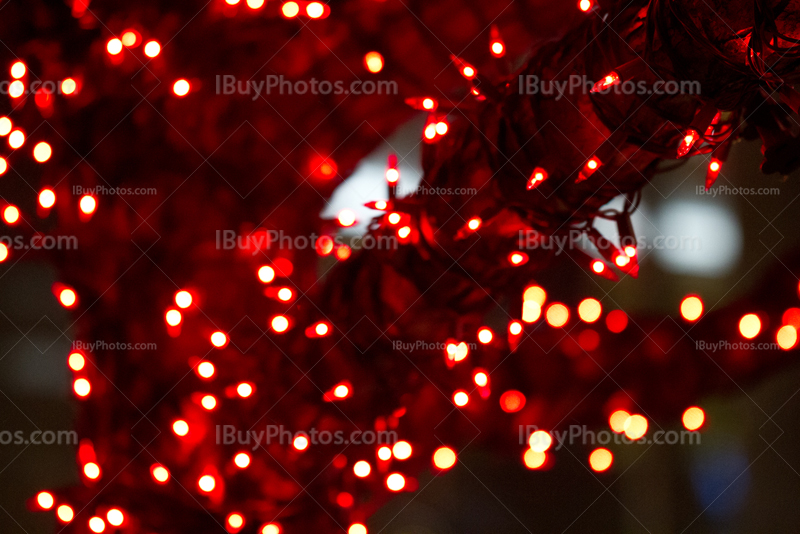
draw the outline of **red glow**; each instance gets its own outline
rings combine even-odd
[[[620,84],[621,80],[619,74],[613,71],[603,77],[603,79],[594,84],[590,92],[594,93],[604,91],[616,85]],[[592,168],[596,169],[597,165]]]
[[[210,337],[210,340],[213,346],[217,348],[223,348],[227,345],[228,341],[228,336],[224,332],[220,331],[213,332]]]
[[[151,58],[155,58],[160,54],[161,48],[160,44],[156,40],[151,40],[146,43],[144,48],[144,52],[147,57]]]
[[[405,477],[401,474],[397,473],[392,473],[387,477],[386,481],[386,485],[389,490],[395,492],[401,491],[405,487],[406,483]]]
[[[56,200],[56,196],[53,190],[49,188],[45,188],[39,193],[38,200],[40,206],[46,209],[51,208],[55,204]]]
[[[191,87],[189,82],[184,79],[180,79],[175,81],[173,85],[173,90],[174,94],[180,97],[186,96],[190,91]]]
[[[68,505],[60,505],[57,509],[56,514],[59,520],[64,523],[69,523],[74,517],[74,512],[72,508]]]
[[[281,11],[284,17],[288,18],[292,18],[296,17],[299,13],[300,9],[298,4],[294,1],[290,1],[283,4],[281,8]]]
[[[461,407],[466,406],[469,402],[469,396],[467,392],[463,390],[457,390],[453,395],[453,401],[456,406]]]
[[[626,314],[621,310],[613,310],[606,318],[606,323],[607,327],[611,332],[616,333],[620,333],[626,329],[628,324],[628,318]]]
[[[604,448],[600,448],[593,451],[590,455],[589,459],[590,467],[596,472],[602,472],[608,470],[611,466],[613,462],[613,454],[608,450]]]
[[[579,4],[578,5],[580,10],[584,12],[587,12],[591,10],[593,6],[593,1],[591,0],[580,0]]]
[[[526,403],[526,399],[524,394],[515,390],[510,390],[503,393],[500,398],[500,405],[502,410],[507,413],[514,413],[522,410]]]
[[[686,156],[690,151],[696,142],[698,140],[699,136],[698,132],[692,129],[688,129],[686,133],[679,146],[677,152],[677,157],[680,158]]]
[[[123,45],[120,39],[116,38],[111,38],[107,43],[106,48],[107,52],[111,55],[117,55],[123,50]]]
[[[384,60],[382,55],[377,52],[373,51],[368,53],[364,56],[364,64],[368,71],[372,73],[376,73],[380,72],[383,68],[384,64]]]
[[[548,178],[548,174],[545,169],[540,167],[536,167],[533,171],[528,181],[527,185],[527,189],[530,190],[534,189],[539,186],[542,182]]]
[[[39,492],[36,497],[36,501],[39,507],[45,510],[48,510],[52,508],[55,502],[53,496],[48,492]]]
[[[150,469],[151,476],[156,483],[161,484],[165,484],[169,481],[170,473],[168,469],[160,464],[153,464]]]
[[[62,305],[67,308],[70,308],[76,305],[77,301],[77,296],[74,290],[67,288],[60,290],[59,296],[59,300]]]
[[[690,431],[695,431],[702,427],[705,421],[705,413],[700,407],[690,407],[683,413],[682,422],[685,428]]]
[[[446,470],[451,468],[457,463],[457,456],[455,451],[449,447],[440,447],[434,452],[433,459],[433,463],[435,467],[441,470]]]
[[[79,202],[79,207],[82,213],[88,215],[92,214],[96,209],[97,205],[97,201],[94,196],[88,195],[84,195]]]
[[[18,221],[20,217],[20,213],[17,207],[13,206],[14,205],[9,205],[4,209],[3,213],[3,217],[6,223],[10,224],[14,224]]]
[[[69,367],[74,371],[79,371],[83,369],[85,365],[85,359],[83,355],[77,352],[74,352],[69,355],[68,362]]]
[[[514,252],[508,255],[508,259],[509,263],[514,266],[518,266],[523,265],[528,262],[529,258],[527,254],[523,252]]]

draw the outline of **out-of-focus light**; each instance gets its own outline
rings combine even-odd
[[[533,301],[526,301],[523,303],[522,316],[522,320],[527,323],[532,323],[537,321],[541,316],[541,306],[537,303]]]
[[[434,99],[430,98],[424,98],[422,101],[422,107],[427,110],[432,110],[436,108],[437,107],[437,103]]]
[[[259,534],[281,534],[281,529],[279,525],[275,523],[269,523],[264,525],[259,532]]]
[[[368,532],[367,527],[360,523],[355,523],[350,526],[348,530],[348,534],[368,534]]]
[[[401,217],[399,213],[393,212],[388,215],[388,222],[393,225],[395,225],[399,223],[401,219]]]
[[[522,324],[518,321],[513,321],[509,323],[509,333],[512,335],[516,336],[521,334],[523,330]]]
[[[456,406],[462,407],[468,404],[469,400],[469,396],[464,390],[459,390],[454,393],[453,397],[453,401]]]
[[[682,420],[684,427],[691,432],[697,430],[703,426],[705,419],[705,413],[700,407],[690,407],[683,413]]]
[[[624,410],[615,410],[609,418],[609,425],[612,430],[616,433],[623,433],[625,423],[630,416],[628,412]]]
[[[648,426],[647,418],[637,414],[629,417],[624,424],[624,434],[631,440],[638,440],[646,434]]]
[[[9,134],[13,126],[11,120],[7,117],[0,117],[0,136],[4,136]]]
[[[579,316],[584,322],[593,323],[599,319],[602,313],[602,307],[600,302],[593,298],[587,298],[580,302],[578,309]]]
[[[378,448],[377,454],[378,458],[383,461],[388,461],[392,456],[392,452],[390,448],[386,446],[385,446]]]
[[[91,390],[91,384],[87,379],[83,378],[79,378],[74,381],[73,386],[73,390],[77,396],[84,398],[90,394]]]
[[[525,406],[526,400],[525,396],[521,392],[514,390],[510,390],[503,393],[500,398],[499,402],[502,410],[507,413],[514,413],[520,411]]]
[[[52,508],[55,502],[53,496],[48,492],[39,492],[36,497],[37,504],[43,509],[48,510]]]
[[[111,55],[118,55],[122,51],[123,47],[122,41],[117,38],[113,38],[108,41],[106,46],[107,52]]]
[[[46,188],[41,191],[38,197],[38,201],[41,207],[48,209],[54,205],[56,201],[56,195],[52,189]]]
[[[216,486],[216,481],[214,477],[210,475],[204,475],[199,478],[198,483],[198,488],[205,493],[209,493],[213,491]]]
[[[144,51],[145,55],[150,58],[154,58],[160,54],[161,49],[161,45],[155,40],[151,40],[145,44]]]
[[[336,398],[345,398],[349,395],[350,391],[347,385],[341,384],[334,388],[334,392],[333,393]]]
[[[548,431],[538,430],[533,432],[529,438],[528,442],[531,449],[536,452],[546,452],[552,444],[552,437]]]
[[[356,222],[356,216],[353,210],[345,209],[340,211],[337,218],[339,223],[342,227],[348,227],[353,226]]]
[[[478,332],[478,338],[479,342],[483,344],[487,344],[491,342],[493,338],[493,332],[488,328],[483,327]]]
[[[748,339],[753,339],[761,332],[761,322],[758,316],[754,314],[747,314],[740,319],[739,326],[739,330],[742,336]]]
[[[190,90],[190,83],[185,79],[180,79],[175,81],[173,85],[173,91],[176,96],[182,97],[188,94]]]
[[[703,302],[698,296],[688,296],[681,301],[680,312],[683,318],[688,321],[695,321],[700,318],[703,312]]]
[[[212,395],[204,395],[201,400],[201,404],[205,410],[212,410],[216,407],[217,403],[216,398]]]
[[[18,98],[22,96],[25,91],[25,87],[23,83],[19,80],[15,80],[9,85],[8,89],[8,93],[11,98]]]
[[[79,207],[82,213],[89,215],[95,212],[97,206],[97,202],[95,198],[91,195],[85,195],[81,197],[79,203]]]
[[[258,271],[258,277],[261,282],[265,283],[269,283],[273,281],[275,277],[275,271],[272,267],[268,266],[261,266]]]
[[[409,236],[411,232],[411,228],[408,226],[404,226],[398,230],[398,235],[401,239],[405,239]]]
[[[451,468],[456,464],[457,456],[454,450],[447,446],[441,447],[436,450],[433,455],[433,463],[435,467],[441,470],[446,470]]]
[[[108,511],[106,515],[108,521],[110,525],[116,526],[120,526],[124,521],[124,514],[118,509],[115,508]]]
[[[88,523],[89,527],[91,531],[97,534],[104,532],[106,526],[104,521],[99,517],[94,516],[90,519]]]
[[[165,319],[168,325],[172,326],[176,326],[180,324],[182,320],[182,316],[179,310],[171,309],[165,313]]]
[[[182,290],[176,293],[174,297],[175,304],[180,308],[184,309],[189,307],[192,303],[192,295],[188,291]]]
[[[591,0],[580,0],[579,4],[579,9],[584,12],[588,12],[592,7],[593,5],[593,1]]]
[[[217,331],[211,334],[210,340],[213,346],[218,348],[222,348],[226,346],[228,342],[228,338],[226,334],[220,331]]]
[[[481,371],[476,373],[473,377],[475,384],[480,387],[485,387],[488,383],[488,375],[484,372]]]
[[[791,325],[783,325],[778,331],[776,335],[776,340],[781,349],[788,350],[794,348],[798,340],[798,336],[797,329]]]
[[[244,519],[242,515],[238,513],[232,513],[227,516],[226,522],[231,529],[237,530],[242,528],[245,523]]]
[[[13,63],[10,69],[10,73],[13,78],[16,79],[22,78],[26,73],[27,71],[26,65],[22,61],[18,61]]]
[[[198,374],[203,378],[210,378],[214,375],[215,371],[215,367],[212,363],[207,361],[203,361],[198,364],[197,369]]]
[[[277,294],[278,299],[285,302],[290,301],[293,297],[293,293],[291,289],[286,287],[284,287],[279,290]]]
[[[74,352],[69,355],[68,360],[68,364],[70,368],[74,371],[78,371],[82,370],[85,366],[85,359],[83,355],[77,352]]]
[[[495,41],[491,43],[490,49],[492,54],[496,57],[502,57],[505,52],[505,48],[503,43],[499,41]]]
[[[528,255],[522,252],[515,252],[508,255],[508,262],[514,266],[518,266],[527,263],[528,259]]]
[[[303,435],[298,435],[293,441],[293,447],[299,451],[303,451],[307,449],[309,445],[309,441],[307,437]]]
[[[3,214],[3,218],[6,223],[10,224],[14,224],[19,220],[20,216],[19,209],[12,205],[9,205],[4,209]]]
[[[532,469],[537,469],[544,465],[547,457],[546,453],[533,451],[533,450],[529,448],[524,452],[523,460],[527,468]]]
[[[83,471],[85,476],[90,479],[95,480],[99,478],[101,473],[100,467],[96,463],[92,462],[89,462],[84,465]]]
[[[61,90],[62,94],[69,95],[73,94],[77,88],[77,84],[73,78],[65,78],[61,83]]]
[[[387,488],[391,491],[397,492],[402,490],[405,486],[405,477],[401,474],[397,473],[393,473],[388,476],[386,480],[386,484]]]
[[[367,53],[364,57],[364,63],[368,71],[372,73],[377,73],[381,71],[384,65],[384,60],[382,55],[377,52],[373,51]]]
[[[283,333],[287,330],[289,326],[289,322],[287,318],[283,315],[279,315],[272,318],[271,322],[271,326],[274,331],[279,333]]]
[[[246,382],[242,382],[237,386],[236,390],[238,395],[243,398],[246,398],[252,395],[253,391],[253,386]]]
[[[393,445],[392,450],[393,455],[396,459],[400,460],[404,460],[410,458],[412,454],[412,446],[408,442],[404,441],[399,441]]]
[[[71,522],[74,517],[74,512],[72,508],[68,505],[60,505],[57,509],[56,514],[59,520],[65,523]]]
[[[591,453],[589,459],[590,468],[596,472],[602,472],[608,470],[611,466],[613,462],[613,456],[611,452],[604,448],[598,448]]]
[[[324,13],[324,7],[321,3],[317,2],[310,2],[306,7],[306,13],[310,18],[315,19],[320,18]]]
[[[329,328],[327,324],[323,322],[319,322],[315,327],[315,332],[318,336],[322,336],[326,335],[329,331]]]
[[[445,135],[447,132],[449,128],[447,122],[442,121],[438,121],[435,126],[435,130],[438,135]]]
[[[189,431],[189,426],[187,422],[183,420],[176,420],[172,425],[173,432],[177,435],[182,437],[187,435]]]
[[[354,463],[353,471],[356,476],[360,478],[364,478],[368,476],[371,472],[371,466],[367,461],[362,460]]]
[[[7,171],[8,167],[7,161],[4,157],[0,157],[0,175],[4,174]]]
[[[265,0],[247,0],[247,4],[249,8],[254,9],[254,10],[263,7]]]
[[[160,484],[164,484],[169,481],[170,475],[168,469],[163,466],[159,464],[155,464],[150,468],[151,475],[156,482]]]
[[[550,326],[558,328],[566,325],[569,319],[569,310],[565,305],[558,303],[554,303],[547,308],[546,315],[546,320]]]
[[[77,301],[77,296],[74,290],[66,288],[62,290],[59,294],[59,300],[62,305],[67,308],[71,307],[75,305]]]
[[[5,261],[8,257],[9,255],[9,251],[8,246],[4,243],[0,243],[0,262],[1,262]]]
[[[122,44],[126,47],[136,47],[139,43],[139,36],[136,31],[129,30],[124,32],[121,38]]]
[[[616,333],[620,333],[625,330],[628,324],[628,318],[626,314],[621,310],[612,310],[606,318],[606,323],[607,327],[611,332]]]
[[[599,260],[596,260],[591,263],[591,270],[597,274],[601,274],[606,270],[606,266],[605,263]]]
[[[14,149],[17,149],[24,145],[25,141],[25,135],[22,131],[17,129],[13,131],[9,134],[8,141],[9,146]]]
[[[298,15],[300,10],[299,5],[295,2],[291,1],[283,4],[281,8],[282,14],[287,18],[293,18]]]

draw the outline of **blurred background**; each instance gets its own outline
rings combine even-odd
[[[729,393],[698,400],[707,417],[700,445],[610,446],[616,458],[615,473],[600,480],[585,467],[589,446],[571,445],[558,455],[554,467],[546,472],[528,472],[516,458],[498,458],[473,446],[460,454],[459,463],[448,477],[421,476],[420,485],[426,491],[403,494],[381,510],[370,522],[371,532],[413,534],[559,532],[689,532],[720,533],[795,532],[800,520],[800,446],[796,438],[800,432],[799,366],[789,364],[784,372],[752,385],[731,384]],[[640,278],[600,287],[568,267],[550,271],[540,281],[569,295],[590,295],[639,316],[678,317],[674,304],[690,293],[701,293],[707,310],[717,309],[757,291],[760,283],[800,249],[795,217],[800,181],[761,176],[758,167],[761,157],[758,143],[737,143],[719,178],[717,188],[780,188],[758,194],[722,194],[712,196],[701,193],[706,165],[702,158],[689,160],[676,169],[659,174],[644,192],[643,205],[634,220],[635,231],[651,244],[660,236],[685,238],[686,246],[670,250],[644,250]],[[25,269],[9,269],[9,264],[0,264],[0,432],[71,430],[75,408],[66,361],[72,339],[69,314],[55,302],[50,289],[55,279],[55,266],[29,263]],[[26,500],[40,490],[78,482],[74,445],[0,444],[0,533],[41,534],[58,531],[51,514],[26,513]],[[362,203],[385,196],[384,168],[387,155],[393,151],[400,157],[404,191],[413,190],[420,175],[419,132],[425,117],[418,117],[400,128],[357,167],[354,172],[334,193],[326,216],[348,207],[368,221]]]

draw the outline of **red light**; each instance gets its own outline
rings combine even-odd
[[[125,519],[123,512],[118,509],[114,508],[107,512],[106,516],[108,523],[112,525],[117,527],[122,525]]]
[[[175,81],[173,85],[173,91],[176,96],[182,97],[188,94],[191,88],[190,84],[187,80],[183,79],[178,79],[180,80]]]
[[[227,530],[232,533],[238,532],[244,525],[245,523],[244,519],[242,515],[238,513],[232,513],[227,516],[226,522],[227,526]]]
[[[502,57],[505,53],[505,48],[504,44],[500,41],[492,42],[490,47],[492,55],[495,57]]]
[[[604,263],[603,262],[599,260],[594,260],[596,261],[593,261],[591,266],[592,270],[593,271],[598,274],[600,274],[604,272],[606,267]]]
[[[508,255],[508,260],[511,265],[516,266],[524,265],[529,259],[527,254],[523,252],[514,252]]]
[[[38,197],[38,201],[41,207],[48,209],[54,205],[56,201],[56,196],[53,190],[48,188],[44,188],[40,193]]]
[[[44,510],[48,510],[52,508],[55,502],[53,496],[48,492],[40,492],[36,497],[37,504]]]
[[[77,302],[77,296],[74,290],[66,288],[68,289],[62,289],[59,295],[59,300],[62,305],[67,308],[73,307]]]
[[[592,93],[604,91],[613,86],[620,84],[621,80],[619,74],[613,71],[603,77],[603,79],[594,84],[590,92]]]
[[[592,0],[580,0],[579,5],[579,9],[584,12],[588,12],[593,6],[593,4]]]
[[[306,13],[310,18],[315,19],[322,17],[325,11],[325,6],[318,2],[310,2],[306,7]]]
[[[150,58],[154,58],[160,54],[161,48],[160,44],[156,41],[152,40],[145,44],[144,51],[145,55]]]
[[[74,511],[70,506],[66,505],[60,505],[57,509],[56,513],[59,520],[65,523],[69,523],[74,517]]]
[[[237,393],[240,397],[245,398],[251,396],[254,390],[253,386],[249,383],[245,382],[239,383],[236,389]]]
[[[353,210],[345,209],[340,211],[338,215],[338,221],[341,227],[348,227],[353,226],[356,222],[356,216]]]
[[[16,61],[18,62],[13,63],[10,69],[10,73],[13,78],[16,79],[22,78],[26,73],[27,71],[26,64],[21,61]]]
[[[303,451],[307,449],[309,445],[309,441],[307,437],[303,435],[298,435],[293,441],[293,447],[299,451]]]
[[[457,390],[453,395],[453,401],[456,406],[461,407],[466,406],[469,402],[469,396],[466,391],[461,390]]]
[[[123,50],[123,45],[120,39],[116,38],[113,38],[108,41],[106,46],[107,52],[111,55],[117,55]]]
[[[95,533],[98,534],[102,533],[105,529],[105,523],[102,518],[96,517],[92,517],[88,522],[90,530]]]
[[[528,181],[527,185],[527,189],[530,190],[534,189],[539,186],[542,182],[548,178],[547,172],[541,167],[536,167],[533,171]]]
[[[613,455],[608,449],[600,448],[595,450],[590,454],[589,461],[591,468],[596,472],[602,472],[608,470],[611,466],[613,462]]]
[[[389,490],[395,492],[401,491],[405,486],[406,482],[404,476],[398,473],[393,473],[388,476],[386,480],[386,485]]]
[[[172,425],[173,432],[177,435],[182,437],[187,435],[189,432],[189,426],[187,422],[183,420],[176,420]]]
[[[3,212],[3,217],[6,223],[10,224],[14,224],[20,219],[20,214],[18,208],[12,205],[8,205]]]
[[[481,328],[478,332],[478,338],[479,342],[483,344],[487,344],[491,342],[493,338],[493,332],[488,328]]]
[[[353,506],[354,502],[354,498],[350,493],[346,492],[342,492],[337,495],[336,501],[339,506],[343,508],[349,508]]]
[[[719,175],[721,168],[722,162],[716,158],[712,158],[709,164],[708,170],[706,175],[706,179],[705,188],[709,189],[713,186],[717,179]]]
[[[446,470],[451,468],[456,464],[457,456],[454,450],[448,447],[440,447],[434,452],[433,459],[433,463],[435,467],[441,470]]]
[[[271,323],[270,323],[273,330],[278,333],[282,333],[289,329],[289,322],[287,318],[283,315],[279,315],[272,318]]]
[[[372,73],[377,73],[381,71],[384,65],[384,61],[383,56],[379,53],[374,51],[367,53],[364,57],[364,64],[368,71]]]
[[[93,196],[89,195],[84,195],[79,202],[79,206],[82,213],[89,215],[93,213],[96,209],[97,205],[97,201]]]
[[[164,484],[168,482],[170,477],[169,470],[165,467],[159,464],[155,464],[151,466],[150,471],[151,475],[155,482],[159,484]]]
[[[616,333],[620,333],[625,330],[628,324],[628,318],[624,311],[618,310],[613,310],[606,318],[606,323],[607,327],[611,332]]]
[[[290,1],[283,4],[281,8],[282,14],[287,18],[292,18],[296,17],[299,13],[300,9],[298,4],[294,1]]]
[[[698,296],[689,296],[684,298],[680,306],[680,312],[683,318],[688,321],[695,321],[699,319],[703,312],[703,302]]]
[[[202,492],[206,493],[210,493],[215,489],[216,485],[216,481],[214,477],[210,475],[204,475],[199,478],[198,483],[198,487]]]
[[[682,422],[685,428],[690,431],[696,431],[703,426],[705,419],[705,413],[700,407],[690,407],[683,413]]]
[[[520,391],[510,390],[503,393],[500,398],[499,402],[502,410],[507,413],[514,413],[522,410],[526,403],[526,398]]]
[[[699,136],[698,132],[692,129],[688,129],[683,139],[682,139],[677,151],[677,157],[681,158],[687,155],[693,147],[697,140]]]
[[[90,394],[91,390],[91,384],[87,379],[83,378],[79,378],[74,381],[73,386],[73,390],[78,397],[85,398]]]
[[[85,365],[85,359],[83,355],[77,352],[74,352],[69,355],[68,362],[69,367],[74,371],[79,371],[83,369]]]
[[[753,339],[760,333],[762,325],[758,316],[754,314],[747,314],[740,319],[739,326],[739,330],[742,336],[748,339]]]
[[[47,142],[41,142],[36,144],[33,152],[34,158],[38,163],[43,163],[49,160],[52,155],[52,148]]]
[[[211,334],[210,340],[213,346],[220,348],[224,348],[228,342],[228,338],[226,334],[220,331],[217,331]]]

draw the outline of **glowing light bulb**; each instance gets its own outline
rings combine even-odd
[[[699,137],[698,132],[692,129],[689,129],[680,143],[677,152],[677,157],[681,158],[687,155],[695,144]]]
[[[175,304],[180,308],[184,309],[189,307],[192,303],[193,300],[190,292],[182,290],[176,293],[174,297]]]
[[[431,98],[430,98],[425,97],[422,101],[422,107],[426,110],[434,110],[438,106],[437,101]]]
[[[579,5],[579,9],[584,12],[588,12],[593,6],[593,1],[591,0],[580,0]]]
[[[77,352],[74,352],[69,355],[68,360],[68,364],[70,368],[74,371],[78,371],[82,370],[85,366],[85,359],[83,355]]]
[[[72,508],[68,505],[60,505],[57,509],[56,514],[59,520],[65,523],[71,522],[74,517],[74,512]]]
[[[448,126],[447,122],[441,121],[440,121],[435,124],[435,130],[438,135],[445,135],[447,132],[449,127]]]
[[[569,310],[565,305],[558,303],[554,303],[547,308],[546,315],[546,320],[549,325],[556,328],[562,327],[567,324],[569,317]]]
[[[593,271],[598,274],[600,274],[604,272],[606,268],[605,264],[602,261],[598,260],[594,260],[591,265],[592,271]]]
[[[89,527],[91,531],[97,534],[104,532],[106,526],[104,521],[100,518],[95,516],[90,519],[88,523]]]
[[[485,387],[488,383],[488,375],[484,372],[478,372],[474,375],[473,379],[476,385],[480,387]]]
[[[315,329],[315,333],[319,336],[323,336],[327,334],[329,332],[329,328],[327,324],[323,322],[321,322],[316,325]]]
[[[10,224],[14,224],[19,220],[20,216],[19,209],[12,205],[8,205],[3,212],[3,217],[6,223]]]
[[[254,10],[263,7],[265,0],[247,0],[247,3],[248,7]]]
[[[197,371],[199,375],[203,378],[210,378],[214,375],[215,371],[214,365],[211,362],[205,361],[199,363],[197,367]]]
[[[259,533],[260,534],[281,534],[281,529],[279,525],[274,523],[270,523],[263,526]]]
[[[5,261],[8,257],[9,255],[9,251],[8,247],[4,243],[0,243],[0,262],[1,262]]]
[[[289,326],[289,322],[287,318],[283,315],[279,315],[272,318],[271,322],[271,326],[274,331],[279,333],[283,333],[287,330]]]
[[[144,47],[144,53],[147,57],[152,58],[157,57],[160,53],[161,49],[161,45],[155,40],[151,40],[146,43]]]
[[[109,524],[116,526],[120,526],[124,521],[124,514],[118,509],[115,508],[108,511],[106,515]]]
[[[65,78],[61,83],[61,92],[66,95],[70,95],[74,93],[77,89],[77,85],[76,81],[72,78]]]
[[[187,422],[183,420],[176,420],[172,425],[172,429],[175,434],[182,437],[187,435],[189,431],[189,426]]]
[[[233,529],[237,530],[243,527],[245,523],[244,519],[242,515],[238,513],[230,513],[227,518],[227,524]]]
[[[466,391],[459,390],[454,393],[453,397],[453,401],[456,406],[461,407],[466,406],[469,401],[469,396]]]
[[[778,331],[776,335],[776,340],[781,349],[786,350],[792,349],[797,344],[798,338],[797,328],[791,325],[783,325]]]
[[[508,260],[511,265],[516,266],[524,265],[529,259],[528,254],[521,252],[514,252],[508,255]]]
[[[242,469],[246,468],[250,465],[251,461],[250,454],[243,452],[236,454],[234,458],[234,462],[236,466]]]
[[[740,319],[739,326],[739,330],[742,336],[748,339],[753,339],[761,332],[761,322],[758,316],[754,314],[747,314]]]
[[[390,168],[386,170],[385,175],[386,179],[389,184],[396,184],[399,180],[400,175],[399,171],[395,168]]]
[[[397,233],[400,238],[403,239],[407,238],[410,234],[412,229],[408,226],[403,226],[405,227],[400,228]]]
[[[309,445],[309,441],[307,437],[303,435],[298,435],[293,441],[293,447],[299,451],[303,451],[307,449]]]
[[[698,296],[688,296],[681,301],[680,312],[683,318],[688,321],[695,321],[699,319],[703,312],[703,302]]]
[[[548,173],[544,169],[540,167],[536,167],[533,171],[530,177],[526,186],[528,190],[532,190],[539,186],[542,182],[548,178]]]
[[[353,470],[355,475],[360,478],[364,478],[368,476],[371,472],[371,467],[369,463],[363,460],[354,463]]]
[[[74,381],[73,386],[73,390],[78,397],[85,398],[90,394],[91,390],[91,384],[87,379],[83,378],[79,378]]]
[[[393,225],[395,225],[399,223],[401,219],[401,217],[399,213],[394,212],[389,214],[387,218],[389,223]]]
[[[385,446],[378,448],[377,454],[378,458],[383,461],[388,461],[391,457],[392,459],[392,452],[390,448]]]
[[[108,41],[106,46],[107,52],[111,55],[118,55],[122,51],[123,47],[122,41],[117,38],[113,38]]]
[[[77,296],[73,289],[63,289],[59,295],[59,300],[62,305],[67,308],[71,307],[75,305],[77,301]]]
[[[8,139],[8,143],[11,148],[17,149],[24,145],[25,141],[25,134],[20,130],[14,130],[9,134]]]
[[[167,468],[159,464],[155,464],[150,468],[151,475],[156,482],[160,484],[164,484],[167,483],[170,477],[170,474]]]
[[[213,346],[218,348],[222,348],[226,346],[228,342],[228,338],[226,334],[220,331],[217,331],[211,334],[210,340]]]
[[[439,448],[434,452],[433,461],[435,467],[441,470],[446,470],[451,468],[456,464],[457,456],[454,450],[449,447],[444,446]]]
[[[431,140],[435,138],[436,136],[436,127],[434,123],[431,123],[426,126],[424,131],[424,135],[426,139]]]
[[[277,294],[278,299],[285,302],[290,301],[293,297],[293,293],[291,289],[286,287],[284,287],[279,290]]]
[[[216,485],[216,481],[214,477],[210,475],[204,475],[199,478],[198,482],[198,486],[201,491],[206,493],[210,493],[215,489]]]
[[[524,463],[528,469],[537,469],[543,466],[547,458],[546,453],[533,451],[532,449],[528,448],[525,452],[523,458]]]
[[[85,195],[81,197],[79,203],[79,207],[82,213],[88,215],[93,214],[97,207],[97,201],[94,196],[89,195]]]
[[[22,61],[18,61],[13,63],[10,69],[10,73],[13,78],[16,79],[22,78],[26,73],[27,71],[26,65]]]
[[[505,48],[504,44],[500,41],[493,41],[490,46],[491,53],[496,57],[502,57],[505,53]]]
[[[46,188],[41,191],[38,197],[39,204],[44,208],[49,209],[54,205],[56,200],[56,196],[52,189]]]
[[[611,87],[617,85],[621,82],[620,77],[618,73],[612,71],[612,72],[603,77],[604,78],[594,84],[590,92],[593,93],[604,91]],[[598,167],[596,164],[594,168]]]
[[[83,471],[85,476],[90,479],[95,480],[99,478],[101,474],[100,466],[93,462],[89,462],[84,465]]]
[[[404,460],[410,458],[412,454],[412,446],[408,442],[404,441],[399,441],[393,445],[392,449],[392,453],[395,458],[399,460]]]
[[[283,4],[281,8],[282,15],[288,18],[293,18],[298,15],[300,10],[299,5],[295,2],[291,1]]]
[[[638,440],[646,434],[648,426],[648,423],[646,418],[640,415],[631,415],[625,422],[623,426],[625,435],[631,440]]]
[[[609,418],[609,425],[613,432],[618,433],[624,433],[624,426],[630,415],[627,411],[623,410],[615,410]]]
[[[616,333],[620,333],[626,329],[628,324],[628,318],[626,314],[621,310],[614,310],[610,312],[606,319],[606,325],[611,332]]]
[[[552,436],[547,432],[542,430],[534,431],[531,435],[528,442],[531,449],[535,452],[545,452],[552,446]]]
[[[182,97],[188,94],[190,90],[190,84],[187,80],[183,79],[178,79],[180,80],[175,81],[173,85],[173,91],[176,96]]]
[[[348,530],[348,534],[368,534],[368,532],[367,527],[360,523],[355,523],[350,526]]]
[[[488,328],[481,328],[478,332],[478,340],[483,344],[487,344],[491,342],[493,338],[493,332]]]
[[[172,309],[167,311],[165,315],[165,319],[168,325],[172,326],[176,326],[180,324],[182,320],[182,314],[177,310]]]
[[[346,398],[349,394],[350,393],[349,389],[346,385],[342,384],[343,385],[339,385],[334,388],[334,396],[341,399],[342,398]]]
[[[690,407],[683,413],[682,422],[685,428],[690,431],[696,431],[703,426],[705,419],[705,413],[700,407]]]
[[[36,497],[37,504],[43,509],[48,510],[52,508],[55,502],[53,496],[48,492],[39,492]]]
[[[356,216],[353,210],[345,209],[340,211],[338,215],[338,220],[339,224],[343,227],[349,227],[354,225],[356,221]]]
[[[310,18],[315,19],[320,18],[324,13],[324,7],[321,3],[317,2],[310,2],[306,7],[306,13]]]
[[[509,324],[509,333],[512,335],[516,336],[521,334],[523,330],[523,328],[522,324],[518,321],[511,321]]]
[[[253,391],[253,387],[250,383],[243,382],[238,385],[236,390],[238,395],[243,398],[246,398],[252,395]]]
[[[16,80],[10,84],[8,88],[8,93],[11,98],[18,98],[22,96],[25,91],[25,86],[20,80]]]
[[[523,409],[526,403],[526,398],[521,392],[514,390],[510,390],[503,393],[500,398],[499,402],[502,410],[507,413],[515,413]]]
[[[531,301],[536,303],[540,306],[543,306],[546,300],[546,293],[544,289],[538,286],[529,286],[525,291],[523,295],[523,302]]]
[[[377,73],[381,71],[384,65],[384,60],[382,55],[377,52],[373,51],[367,53],[364,57],[364,63],[368,71],[372,73]]]
[[[272,267],[268,266],[261,266],[258,271],[258,277],[261,282],[265,283],[269,283],[273,281],[275,277],[275,271]]]
[[[386,481],[386,485],[389,490],[395,492],[401,491],[405,486],[405,479],[403,475],[398,473],[392,473],[387,477]]]
[[[598,448],[591,453],[589,459],[590,468],[596,472],[602,472],[608,470],[611,466],[613,462],[613,454],[608,450],[604,448]]]
[[[122,44],[126,47],[133,47],[139,44],[139,37],[136,32],[132,30],[128,30],[123,33],[121,40]]]
[[[212,410],[216,407],[217,403],[216,398],[212,395],[206,395],[202,397],[201,402],[202,407],[207,410]]]
[[[600,302],[593,298],[587,298],[580,302],[578,309],[579,316],[585,323],[594,323],[599,319],[602,313],[602,306]]]

